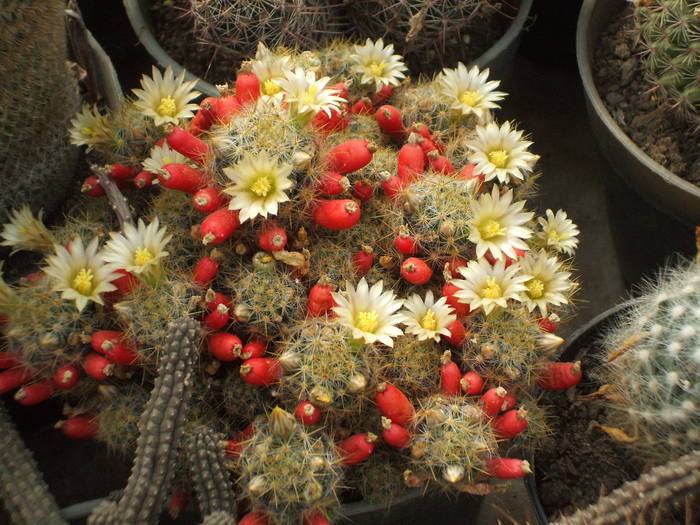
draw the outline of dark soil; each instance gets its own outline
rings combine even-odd
[[[602,37],[594,57],[594,77],[602,99],[614,119],[627,134],[648,156],[674,173],[695,184],[700,186],[700,149],[697,145],[698,137],[691,134],[689,125],[678,122],[670,112],[659,106],[650,90],[651,84],[645,79],[639,54],[641,50],[635,45],[634,36],[631,30],[634,25],[631,3],[612,22]]]

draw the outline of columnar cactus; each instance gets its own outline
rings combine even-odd
[[[189,452],[190,470],[197,495],[201,513],[205,516],[218,512],[231,514],[235,514],[235,503],[233,489],[225,465],[225,459],[224,450],[218,437],[211,429],[202,426],[189,438]]]

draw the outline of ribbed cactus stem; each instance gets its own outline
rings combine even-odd
[[[236,525],[236,521],[233,515],[223,511],[218,511],[207,515],[204,519],[201,525]]]
[[[25,447],[6,410],[4,404],[0,402],[0,465],[0,498],[8,511],[15,525],[31,525],[39,523],[49,525],[67,524],[60,516],[58,506],[49,492],[48,488],[37,468],[36,463],[30,451]]]
[[[205,427],[200,427],[190,438],[188,446],[190,463],[190,471],[197,496],[201,513],[209,518],[219,514],[223,516],[235,513],[235,507],[233,488],[225,464],[226,460],[223,449],[220,444],[221,440],[212,429]],[[210,523],[228,523],[225,521],[213,521]]]

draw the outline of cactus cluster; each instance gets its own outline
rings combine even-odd
[[[539,385],[558,390],[575,385],[581,376],[578,363],[552,363],[552,351],[563,341],[553,333],[576,288],[570,269],[579,231],[562,210],[537,219],[525,206],[538,157],[528,151],[531,145],[511,123],[496,124],[493,113],[504,96],[485,72],[459,65],[415,86],[404,81],[404,60],[379,41],[356,45],[337,40],[323,48],[305,53],[259,47],[258,54],[219,95],[193,105],[193,85],[169,71],[155,71],[119,110],[107,115],[86,107],[76,118],[72,131],[75,142],[89,145],[99,176],[85,180],[82,199],[94,198],[91,213],[76,213],[61,230],[48,230],[29,211],[17,212],[1,233],[4,245],[47,253],[43,269],[18,287],[0,281],[0,305],[8,351],[0,352],[0,393],[18,389],[18,401],[29,404],[64,395],[69,417],[59,425],[66,436],[99,438],[125,455],[137,450],[133,478],[120,500],[106,503],[92,518],[93,523],[113,523],[119,514],[151,522],[172,485],[171,507],[182,506],[183,496],[195,491],[208,523],[229,522],[237,502],[268,523],[326,522],[342,514],[342,498],[360,496],[387,504],[411,488],[479,492],[490,479],[523,477],[530,469],[520,457],[547,432],[545,415],[533,390]],[[99,228],[106,209],[119,200],[119,186],[131,205]],[[122,115],[132,115],[134,124],[118,146],[106,138],[124,129]],[[195,343],[197,329],[206,337],[200,346],[177,359],[174,355]]]

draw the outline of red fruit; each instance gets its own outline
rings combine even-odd
[[[524,460],[513,458],[492,458],[486,462],[486,469],[487,473],[496,478],[503,479],[513,479],[520,478],[527,474],[532,473],[532,471],[528,462]]]
[[[360,207],[355,201],[348,199],[340,199],[338,200],[318,200],[312,214],[312,219],[321,226],[333,230],[344,230],[352,227],[359,221],[361,213]]]
[[[313,128],[321,135],[325,136],[334,131],[337,131],[347,126],[348,120],[343,118],[343,111],[334,108],[330,108],[330,115],[324,111],[318,112],[312,119],[310,123]]]
[[[20,356],[14,352],[7,351],[3,352],[0,352],[0,369],[4,369],[11,368],[17,365],[19,362],[18,360]]]
[[[77,439],[92,439],[97,433],[99,428],[94,418],[95,417],[83,415],[84,416],[73,416],[64,421],[57,423],[56,427],[61,429],[64,435],[70,438]]]
[[[166,139],[168,144],[172,149],[193,160],[201,164],[204,163],[209,153],[209,148],[207,144],[190,133],[176,126],[172,126],[172,130],[167,134]]]
[[[215,332],[208,337],[207,341],[209,352],[217,359],[221,361],[234,361],[241,356],[242,342],[240,338],[236,335],[224,332]]]
[[[581,365],[580,361],[572,362],[555,362],[549,361],[545,363],[545,367],[540,373],[536,384],[542,388],[548,390],[564,390],[576,385],[580,382],[582,375]]]
[[[401,264],[401,275],[409,282],[413,284],[420,285],[427,283],[432,276],[432,269],[422,260],[415,257],[409,257]]]
[[[54,372],[53,379],[54,385],[59,388],[67,390],[73,388],[77,383],[79,379],[79,368],[74,364],[67,364],[60,367]]]
[[[352,105],[350,109],[350,114],[364,115],[370,115],[373,109],[373,105],[370,99],[366,97],[363,97]]]
[[[97,380],[104,380],[113,374],[115,365],[104,356],[94,352],[91,352],[84,357],[82,363],[85,372],[91,377]]]
[[[209,129],[213,123],[213,116],[211,110],[216,99],[213,97],[207,97],[201,102],[198,110],[195,115],[191,120],[188,127],[188,132],[195,136],[199,136],[203,132]]]
[[[255,428],[253,423],[249,423],[246,427],[235,435],[235,439],[239,441],[245,441],[249,439],[253,436],[255,432]]]
[[[167,507],[168,513],[172,519],[177,519],[187,508],[189,503],[189,499],[186,492],[182,490],[174,490],[169,499]]]
[[[298,404],[295,410],[295,415],[298,420],[305,425],[313,425],[319,422],[321,417],[321,413],[318,407],[312,403],[307,401],[303,401]]]
[[[380,90],[376,92],[371,96],[371,100],[374,105],[382,104],[388,100],[393,95],[394,91],[394,86],[390,84],[385,84]]]
[[[225,304],[219,304],[216,309],[206,315],[202,320],[203,325],[211,330],[219,330],[226,326],[230,320],[230,310]]]
[[[20,387],[14,395],[14,399],[21,404],[27,406],[38,404],[49,398],[55,390],[53,379],[46,379],[44,380]]]
[[[147,171],[141,171],[134,177],[133,182],[136,187],[140,189],[147,188],[153,186],[155,180],[157,180],[157,176],[154,174]]]
[[[343,175],[360,169],[370,163],[373,157],[373,152],[376,151],[376,146],[363,139],[353,139],[335,147],[329,152],[327,158],[329,171],[335,171]]]
[[[385,193],[390,199],[394,200],[403,190],[404,186],[404,183],[398,176],[392,175],[387,176],[382,183],[382,187]]]
[[[130,179],[137,173],[134,167],[121,164],[113,164],[107,166],[109,170],[107,174],[112,180],[119,181],[124,181]]]
[[[269,521],[266,514],[262,512],[250,512],[243,516],[238,523],[238,525],[269,525]]]
[[[495,387],[488,390],[482,395],[480,402],[482,406],[482,410],[486,415],[491,417],[494,416],[500,412],[513,407],[509,406],[511,398],[505,388],[498,386],[500,387]]]
[[[304,516],[303,521],[303,525],[330,525],[330,523],[327,519],[325,515],[319,510],[314,510]]]
[[[252,340],[244,345],[241,351],[241,358],[245,360],[252,358],[263,357],[265,354],[267,349],[267,345],[265,341],[259,340]]]
[[[193,194],[211,181],[208,175],[182,163],[169,163],[162,166],[157,175],[161,185],[167,188]]]
[[[218,271],[219,262],[209,257],[205,256],[200,258],[195,267],[193,277],[194,283],[201,286],[205,286],[212,282]]]
[[[408,424],[415,414],[414,407],[408,399],[399,389],[388,383],[380,383],[377,388],[377,392],[375,396],[375,401],[381,414],[390,419],[395,423],[404,426]]]
[[[329,89],[338,91],[336,95],[346,100],[349,98],[349,93],[348,89],[349,85],[345,82],[338,82],[329,87]]]
[[[460,257],[454,256],[445,261],[444,270],[445,272],[449,272],[450,276],[453,277],[458,274],[458,268],[467,266],[467,262]]]
[[[240,73],[237,77],[235,82],[236,90],[236,97],[241,104],[244,104],[256,101],[261,95],[260,88],[260,82],[257,76],[252,73]]]
[[[418,143],[421,147],[423,151],[425,158],[428,159],[428,154],[434,151],[439,152],[439,148],[432,138],[422,137],[422,140],[419,140]]]
[[[419,247],[417,242],[414,237],[410,236],[408,229],[402,225],[399,230],[398,234],[395,238],[395,247],[397,251],[405,255],[415,255],[418,251]]]
[[[126,296],[131,294],[140,284],[140,280],[136,276],[125,270],[119,269],[114,272],[121,276],[110,282],[118,289],[113,292],[118,294],[120,296]]]
[[[287,235],[284,229],[276,223],[272,221],[266,222],[258,232],[257,239],[257,243],[260,249],[270,252],[284,250],[287,243]]]
[[[397,108],[391,105],[384,105],[379,107],[375,114],[375,117],[380,128],[385,132],[398,139],[402,139],[405,135],[405,130],[401,113]]]
[[[239,458],[244,447],[240,442],[233,440],[227,440],[225,445],[224,452],[225,456],[229,459],[236,460]]]
[[[91,346],[95,352],[103,354],[112,349],[115,344],[117,344],[124,334],[122,332],[110,330],[101,330],[93,333],[91,336]]]
[[[232,304],[231,299],[227,296],[219,292],[215,292],[211,289],[208,289],[205,295],[205,301],[206,307],[208,311],[213,311],[221,304],[225,305],[225,306],[230,308]]]
[[[421,147],[418,143],[418,138],[415,134],[411,134],[407,143],[402,146],[398,154],[398,175],[405,183],[409,184],[413,182],[424,172],[425,166],[425,159],[423,151]]]
[[[458,320],[460,319],[455,319],[445,327],[450,331],[450,336],[441,335],[441,339],[443,338],[447,340],[453,347],[459,347],[463,344],[466,334],[466,330],[463,324]]]
[[[120,340],[115,343],[111,349],[105,352],[106,357],[112,362],[123,365],[132,365],[138,362],[140,358],[133,344],[124,340]]]
[[[237,230],[240,225],[239,210],[230,210],[226,208],[222,208],[209,214],[202,222],[200,226],[200,230],[203,244],[207,245],[212,244],[216,245],[222,243],[232,235]]]
[[[404,427],[395,423],[391,419],[384,417],[381,418],[382,432],[382,436],[385,442],[391,446],[400,449],[402,449],[408,446],[411,440],[411,433]]]
[[[360,201],[365,202],[371,199],[374,191],[372,185],[367,182],[362,180],[359,180],[355,182],[353,190],[353,196]]]
[[[354,435],[346,439],[339,444],[339,450],[341,457],[341,465],[347,466],[356,464],[368,458],[374,450],[376,440],[377,436],[371,433],[363,433]]]
[[[368,246],[363,246],[362,249],[356,252],[353,258],[353,263],[355,270],[356,275],[361,276],[366,274],[371,268],[374,263],[375,258],[373,253],[373,249]]]
[[[453,174],[456,170],[447,157],[438,154],[437,151],[432,151],[427,154],[428,160],[431,170],[438,173],[447,174]]]
[[[339,173],[329,172],[322,175],[317,186],[319,193],[325,196],[334,196],[342,193],[346,191],[350,188],[350,183],[348,179]]]
[[[485,180],[485,176],[480,173],[474,173],[475,165],[471,164],[467,164],[459,171],[458,178],[466,180],[474,179],[478,179],[478,188],[480,189],[483,184]]]
[[[85,179],[81,187],[80,191],[85,194],[92,197],[100,197],[105,195],[105,191],[100,184],[97,175],[91,175]]]
[[[318,316],[323,315],[330,311],[333,307],[337,305],[332,296],[333,286],[317,283],[310,289],[307,305],[307,312],[309,316]]]
[[[208,187],[197,190],[193,195],[192,202],[194,209],[203,213],[211,213],[224,205],[225,200],[217,188],[211,187]]]
[[[459,394],[461,390],[460,381],[462,375],[458,365],[451,359],[451,352],[445,351],[441,359],[441,386],[442,392],[446,395],[453,396]]]
[[[229,122],[233,116],[242,110],[242,103],[236,96],[228,95],[224,95],[217,98],[212,102],[211,113],[214,122],[218,124],[225,124]]]
[[[278,380],[282,374],[282,368],[277,359],[261,357],[259,358],[252,358],[245,361],[240,369],[240,373],[244,381],[255,386],[266,386]]]
[[[465,394],[472,395],[478,394],[482,391],[484,384],[484,380],[480,375],[473,371],[465,372],[460,381],[460,385],[461,389]]]
[[[524,431],[528,427],[527,412],[522,406],[519,410],[509,410],[503,414],[497,416],[493,419],[492,424],[496,434],[500,438],[512,438]]]
[[[489,249],[484,256],[491,265],[496,265],[497,259],[493,255]],[[505,259],[505,268],[507,268],[513,263],[515,259],[513,259],[504,253],[503,252],[501,257]],[[522,257],[526,253],[522,250],[517,248],[513,248],[516,254],[516,259]]]
[[[548,333],[555,333],[558,325],[559,318],[555,315],[557,314],[553,314],[547,317],[544,317],[538,320],[538,323],[541,330]]]
[[[467,315],[470,310],[470,306],[464,303],[458,298],[454,294],[461,289],[450,281],[444,284],[442,288],[442,294],[447,300],[447,304],[452,307],[455,314],[459,317]]]

